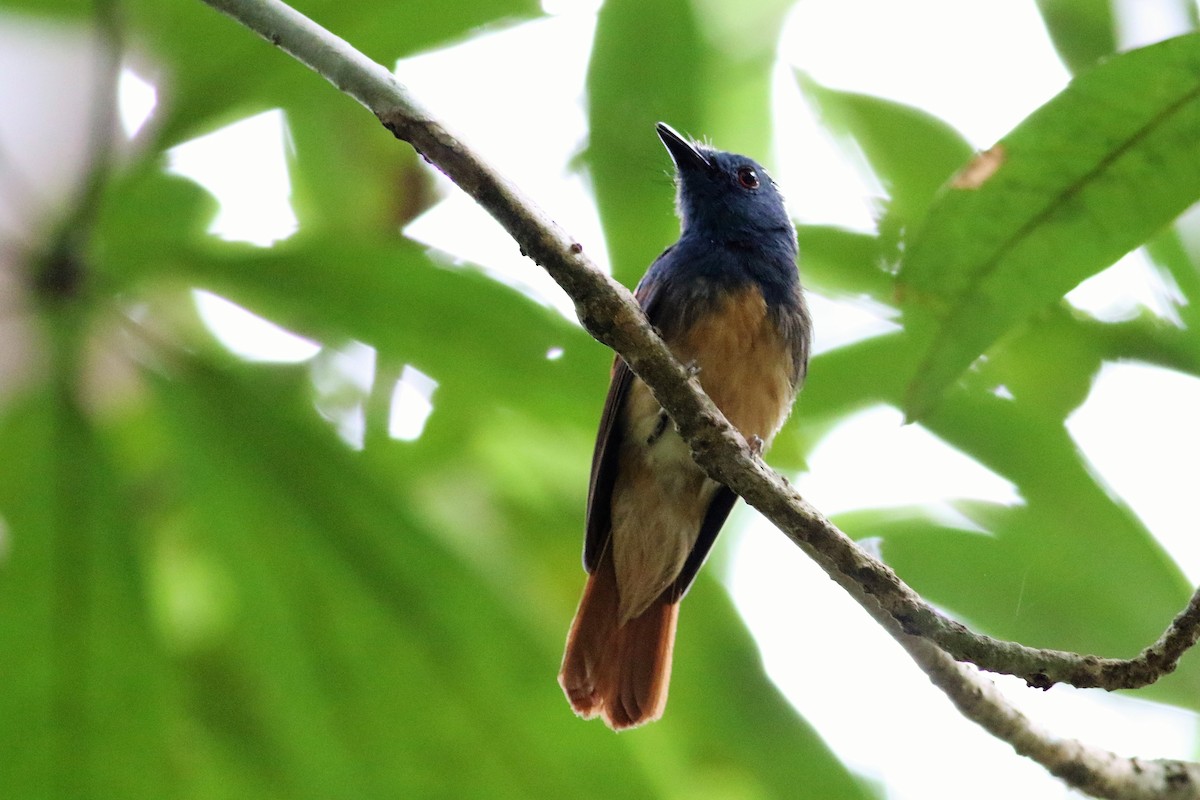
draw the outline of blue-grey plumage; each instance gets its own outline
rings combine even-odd
[[[588,718],[599,715],[615,730],[657,719],[665,705],[678,603],[696,575],[737,497],[727,488],[709,479],[692,460],[689,450],[643,382],[617,358],[594,452],[588,502],[584,563],[590,575],[569,636],[559,680],[577,713]],[[746,439],[757,437],[766,449],[786,419],[806,372],[812,327],[796,271],[796,234],[776,186],[762,167],[749,158],[692,143],[661,122],[657,129],[676,166],[681,238],[656,259],[637,288],[638,302],[679,360],[697,365],[702,388]]]

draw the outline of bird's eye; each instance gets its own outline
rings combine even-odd
[[[756,172],[752,167],[744,166],[738,169],[737,174],[737,178],[740,185],[744,188],[750,190],[757,189],[760,185],[760,180]]]

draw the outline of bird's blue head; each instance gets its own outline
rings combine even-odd
[[[750,242],[767,237],[784,237],[794,244],[795,230],[775,183],[760,165],[748,157],[718,150],[687,140],[665,123],[659,122],[655,128],[676,166],[677,206],[684,235],[693,234],[720,241]]]

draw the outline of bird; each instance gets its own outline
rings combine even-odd
[[[588,577],[568,637],[558,680],[574,711],[586,720],[599,716],[615,731],[660,719],[666,704],[679,604],[699,571],[737,498],[733,491],[708,477],[693,460],[690,450],[645,383],[617,355],[603,409],[591,465],[583,559]],[[709,397],[754,448],[764,453],[789,415],[807,371],[812,325],[799,277],[797,235],[778,188],[764,168],[750,158],[687,139],[661,121],[655,128],[674,165],[680,236],[650,266],[634,292],[642,310],[678,360],[687,365]]]

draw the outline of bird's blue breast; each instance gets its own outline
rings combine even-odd
[[[794,233],[760,238],[754,241],[735,239],[719,241],[698,236],[685,236],[658,259],[643,279],[643,283],[655,286],[655,307],[650,309],[652,321],[666,337],[692,327],[704,316],[718,311],[727,297],[755,287],[773,316],[785,316],[801,303],[795,257]]]

